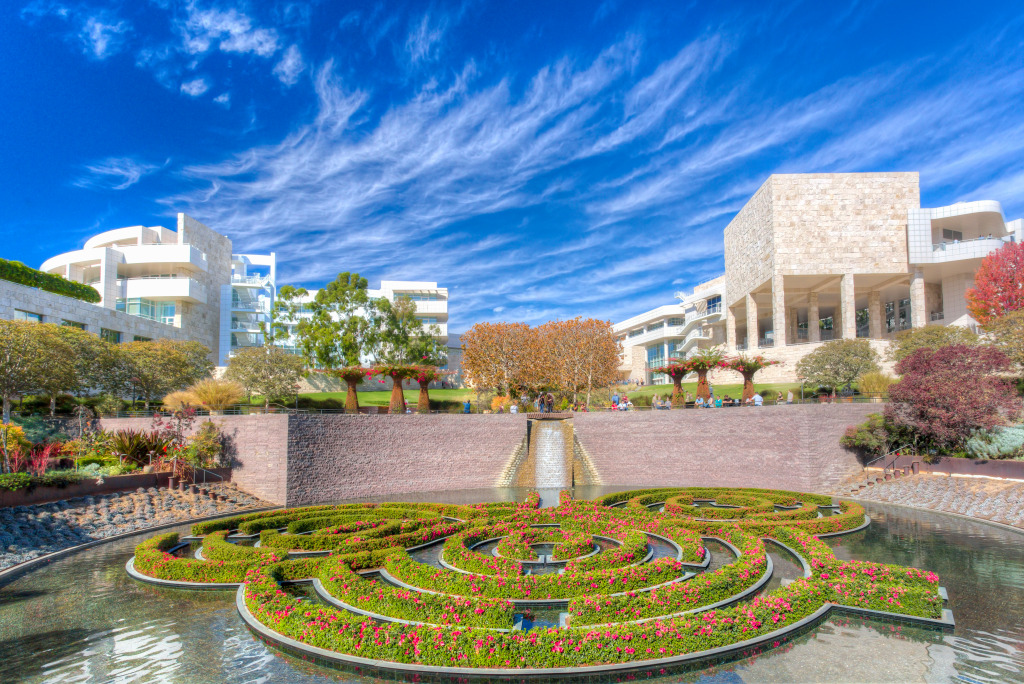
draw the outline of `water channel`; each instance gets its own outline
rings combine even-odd
[[[252,637],[236,613],[233,592],[205,592],[161,589],[132,581],[123,568],[135,545],[150,535],[145,533],[137,537],[104,544],[41,567],[0,588],[0,682],[375,682],[384,680],[321,667],[279,654]],[[807,633],[755,655],[697,669],[642,677],[647,681],[708,683],[769,681],[820,682],[1024,682],[1024,538],[1019,533],[947,515],[878,504],[865,504],[874,522],[867,530],[828,540],[839,557],[915,566],[937,572],[948,591],[957,626],[952,633],[835,615]],[[522,498],[526,492],[505,488],[392,496],[376,500],[437,501],[464,503]],[[769,589],[800,572],[782,549],[768,546],[778,572]],[[731,561],[727,547],[708,541],[713,569]],[[579,487],[576,497],[587,498],[629,487]],[[557,490],[544,490],[541,505],[557,505]]]

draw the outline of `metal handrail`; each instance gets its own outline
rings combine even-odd
[[[214,472],[198,466],[192,466],[193,471],[199,470],[203,472],[204,476],[202,484],[206,484],[206,474],[208,473],[218,478],[222,483],[225,479],[220,475]],[[195,483],[194,471],[193,473],[193,483]]]
[[[883,464],[883,478],[884,478],[888,470],[893,466],[900,456],[900,452],[906,449],[910,449],[914,446],[910,444],[906,444],[896,448],[870,461],[864,466],[865,470],[878,461],[886,459],[890,455],[895,454],[895,456],[891,462],[887,464]],[[866,481],[870,483],[870,478],[866,476]]]

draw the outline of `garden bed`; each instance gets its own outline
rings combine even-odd
[[[90,477],[63,487],[37,486],[33,488],[14,490],[0,489],[0,507],[8,507],[30,505],[88,496],[153,487],[166,487],[170,472],[160,472],[156,473],[109,476],[102,478],[102,483],[96,478]],[[224,481],[231,481],[231,468],[211,468],[206,469],[222,477]],[[221,482],[215,477],[208,475],[210,483]]]

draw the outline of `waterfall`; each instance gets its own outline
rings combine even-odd
[[[564,433],[559,421],[537,421],[535,428],[536,448],[534,486],[539,488],[552,487],[568,487],[572,486],[571,475],[571,465],[566,456],[566,449]]]

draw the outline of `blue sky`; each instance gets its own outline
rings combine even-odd
[[[1024,215],[1024,16],[1019,2],[880,2],[594,2],[220,2],[159,0],[105,3],[36,0],[3,3],[0,51],[0,198],[4,207],[2,256],[37,266],[52,254],[74,249],[99,230],[137,224],[173,226],[175,213],[182,210],[232,238],[237,251],[277,251],[280,281],[317,286],[341,271],[357,271],[370,279],[434,279],[451,289],[451,328],[457,332],[480,320],[540,321],[583,314],[616,321],[672,300],[672,293],[722,272],[722,228],[772,172],[920,170],[924,206],[984,198],[1000,200],[1009,219]]]

